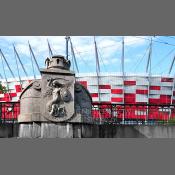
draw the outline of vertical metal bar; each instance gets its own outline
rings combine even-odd
[[[152,39],[151,37],[150,46],[149,53],[147,62],[146,71],[148,74],[149,65],[150,67],[150,71],[151,69],[151,63],[152,49]]]
[[[99,103],[101,103],[101,97],[99,87],[100,83],[99,79],[100,67],[99,63],[98,54],[96,42],[95,35],[94,37],[94,43],[95,51],[96,65],[96,71],[97,77],[98,91]],[[101,111],[99,112],[100,116],[100,124],[101,122]]]
[[[171,95],[171,100],[170,105],[174,104],[173,103],[173,100],[175,87],[175,76],[174,74],[173,83]],[[170,107],[169,117],[169,121],[170,120],[172,112]]]
[[[16,54],[15,49],[14,47],[14,54],[16,62],[17,70],[19,80],[21,89],[22,91],[22,83],[19,71],[18,63]]]
[[[15,79],[15,76],[10,67],[1,49],[0,48],[0,52],[4,60],[5,61],[8,68],[13,78]]]
[[[76,67],[78,74],[79,72],[78,65],[76,59],[74,50],[73,45],[70,37],[71,50],[73,58],[74,64],[75,62],[75,67]]]
[[[123,91],[123,104],[125,104],[125,96],[124,98],[125,90],[125,84],[124,86],[125,77],[124,62],[125,52],[125,48],[124,50],[125,46],[124,38],[123,36],[122,45],[122,54],[121,61],[122,69],[122,73],[123,85],[122,83]],[[122,121],[124,124],[125,117],[125,105],[122,113]]]
[[[52,57],[53,55],[53,54],[48,38],[47,41],[49,52],[49,56]]]
[[[6,83],[8,93],[9,99],[10,102],[11,98],[9,87],[7,78],[4,66],[2,55],[1,56],[2,66],[3,70]]]
[[[32,56],[34,60],[36,65],[39,72],[40,74],[40,69],[35,56],[31,46],[28,40],[29,49]]]
[[[152,49],[152,39],[151,37],[150,46],[149,52],[147,65],[146,72],[148,72],[148,68],[149,66],[148,80],[148,100],[147,104],[149,105],[150,91],[150,87],[151,83],[150,85],[151,71],[151,63]],[[148,121],[149,117],[149,110],[150,110],[148,106],[147,114],[147,118],[145,118],[145,122]]]
[[[65,37],[66,41],[66,58],[68,61],[69,48],[69,41],[70,37],[68,36]]]
[[[30,55],[32,67],[34,79],[36,79],[36,77],[34,67],[33,60],[31,52],[30,47],[29,48]]]
[[[122,73],[124,78],[125,73],[124,66],[124,62],[125,52],[125,48],[124,43],[125,45],[124,41],[124,37],[123,36],[122,45]]]
[[[173,59],[173,60],[169,69],[169,75],[171,73],[175,60],[175,55]]]
[[[15,47],[15,45],[13,45],[14,49],[15,52],[21,66],[24,72],[26,77],[28,77],[28,75],[26,69],[25,69],[23,64],[17,51]]]

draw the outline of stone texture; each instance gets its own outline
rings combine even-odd
[[[82,127],[81,129],[81,124],[74,123],[73,126],[73,138],[82,138],[82,133],[81,135],[82,131],[81,133]]]
[[[19,129],[19,138],[32,138],[32,123],[28,124],[20,124]]]
[[[41,126],[41,138],[73,138],[73,129],[72,124],[66,123],[42,123]]]

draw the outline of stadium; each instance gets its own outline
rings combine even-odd
[[[151,37],[148,52],[148,56],[146,68],[146,73],[140,74],[125,73],[124,56],[124,39],[122,40],[121,61],[121,73],[100,72],[100,64],[98,50],[98,46],[94,36],[94,45],[95,55],[94,62],[96,65],[96,69],[95,73],[80,73],[79,70],[73,45],[70,37],[66,37],[66,57],[69,57],[69,52],[73,55],[72,60],[72,64],[74,65],[76,74],[76,81],[80,82],[83,86],[87,88],[91,95],[93,103],[93,108],[92,112],[94,119],[108,119],[115,118],[117,122],[136,121],[169,121],[175,119],[175,111],[174,107],[175,103],[175,77],[170,75],[164,76],[151,74],[151,61],[152,43],[153,41]],[[14,78],[7,78],[6,73],[4,68],[4,75],[1,75],[1,85],[6,88],[6,92],[1,92],[0,99],[2,110],[1,119],[9,119],[13,118],[16,119],[20,111],[19,107],[20,95],[22,91],[28,84],[28,83],[34,79],[40,79],[41,76],[21,77],[18,68],[18,77],[15,77],[13,72],[10,68],[10,66],[2,51],[1,52],[1,56],[4,66],[6,66]],[[26,73],[25,66],[22,62],[18,53],[14,45],[14,49],[17,61],[17,68],[19,63],[22,67],[25,74]],[[30,44],[29,43],[29,48],[34,62],[39,71],[40,67]],[[49,41],[48,43],[48,50],[51,58],[53,54]],[[174,64],[174,60],[173,58],[169,72],[171,72]],[[13,109],[11,112],[9,108],[13,105]],[[68,48],[70,42],[70,51]]]

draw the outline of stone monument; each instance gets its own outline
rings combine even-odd
[[[70,60],[64,58],[64,56],[57,55],[50,58],[46,58],[45,62],[46,68],[40,70],[41,74],[41,80],[33,80],[22,92],[20,96],[20,114],[18,118],[19,125],[19,138],[37,138],[35,137],[44,138],[69,137],[69,138],[73,137],[73,129],[74,125],[84,123],[92,123],[91,109],[92,105],[92,100],[90,95],[86,88],[76,81],[75,73],[69,69],[71,65]]]

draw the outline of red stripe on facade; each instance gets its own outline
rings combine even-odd
[[[136,94],[132,94],[126,93],[124,95],[124,102],[127,103],[135,103],[136,101]]]
[[[136,89],[136,94],[148,94],[148,90],[146,90]]]
[[[111,102],[123,102],[123,98],[116,97],[112,97],[111,100]]]
[[[3,101],[8,102],[12,101],[11,100],[11,98],[9,97],[5,97],[0,99]]]
[[[111,85],[99,85],[99,89],[111,89]]]
[[[124,81],[124,85],[136,85],[136,81]]]
[[[165,104],[170,104],[171,102],[171,96],[169,95],[160,95],[160,103]]]
[[[93,98],[94,97],[98,97],[98,93],[91,93],[91,97]]]
[[[7,93],[5,93],[4,96],[4,98],[9,98],[10,95]]]
[[[123,93],[123,89],[111,89],[111,93],[114,94],[122,94]]]
[[[160,104],[160,99],[158,99],[150,98],[149,101],[150,104]]]
[[[150,86],[150,90],[160,90],[162,88],[159,86]]]
[[[20,85],[15,85],[16,92],[21,92],[22,90]]]
[[[16,97],[18,95],[15,93],[10,93],[11,98],[12,97]]]

